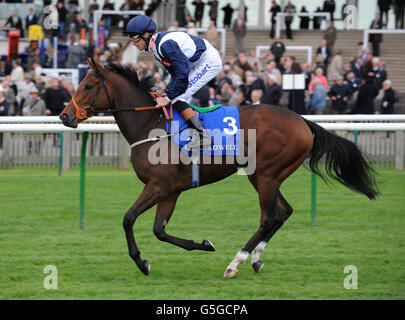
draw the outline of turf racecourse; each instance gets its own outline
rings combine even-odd
[[[316,227],[310,227],[310,172],[301,168],[282,185],[282,192],[294,209],[294,213],[273,238],[263,254],[264,266],[259,274],[253,274],[249,261],[239,267],[239,275],[233,279],[223,279],[223,272],[235,254],[258,228],[259,208],[257,195],[245,176],[235,175],[221,182],[186,192],[181,195],[174,214],[166,229],[170,234],[197,241],[208,239],[215,245],[217,252],[187,251],[157,240],[152,232],[154,208],[140,216],[135,225],[135,236],[143,258],[152,263],[149,277],[144,276],[129,257],[122,222],[124,213],[130,207],[142,188],[133,171],[91,169],[87,171],[85,229],[79,230],[78,223],[79,170],[64,172],[60,178],[55,169],[17,169],[0,171],[0,299],[405,299],[405,172],[378,168],[382,196],[374,202],[337,184],[327,186],[318,179],[318,211]],[[58,290],[46,290],[43,285],[46,265],[55,265],[58,271]],[[343,285],[346,275],[343,268],[348,265],[355,265],[358,271],[358,290],[346,290]]]

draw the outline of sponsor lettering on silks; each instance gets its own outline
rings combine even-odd
[[[206,66],[200,71],[202,72],[197,72],[196,76],[192,79],[189,81],[188,88],[190,88],[195,84],[204,76],[208,69],[212,68],[208,65],[210,64],[206,64]]]

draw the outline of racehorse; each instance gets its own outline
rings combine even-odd
[[[259,272],[263,265],[261,255],[267,243],[294,211],[280,192],[280,185],[288,177],[309,157],[309,169],[324,179],[329,177],[373,200],[378,195],[374,175],[374,170],[367,161],[365,156],[355,144],[326,130],[318,125],[285,108],[260,104],[239,107],[240,128],[245,129],[241,139],[246,155],[252,147],[248,142],[248,129],[255,129],[255,171],[248,175],[248,179],[258,193],[261,211],[259,228],[225,269],[224,277],[234,277],[238,272],[238,265],[245,262],[248,256],[252,253],[252,266],[255,273]],[[216,251],[213,245],[209,240],[204,240],[200,243],[166,234],[165,228],[175,208],[176,202],[181,192],[192,188],[190,164],[179,163],[151,164],[148,158],[148,151],[157,141],[148,140],[148,133],[157,127],[165,129],[165,121],[161,121],[163,109],[154,107],[155,103],[150,93],[153,82],[148,76],[140,80],[133,69],[116,64],[102,66],[89,58],[89,63],[92,69],[82,81],[68,104],[61,113],[60,118],[65,126],[76,128],[79,123],[97,113],[108,110],[112,113],[121,132],[131,146],[131,163],[138,177],[145,185],[143,190],[133,205],[124,216],[123,223],[130,256],[145,275],[150,273],[150,265],[147,260],[142,259],[134,237],[133,226],[137,217],[150,208],[157,205],[153,231],[157,238],[188,250]],[[212,162],[200,165],[200,185],[209,184],[223,179],[238,171],[238,162],[217,164]],[[325,172],[321,172],[317,166],[323,162]],[[170,144],[168,151],[170,155],[170,148],[178,148]]]

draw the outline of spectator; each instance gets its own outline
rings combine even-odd
[[[262,104],[261,103],[260,99],[261,100],[263,93],[264,92],[260,89],[253,89],[251,93],[251,97],[252,105]]]
[[[58,22],[59,34],[62,41],[66,40],[65,39],[65,25],[68,12],[65,7],[63,2],[58,2],[57,4],[58,18]]]
[[[392,0],[378,0],[378,5],[382,21],[382,25],[386,27],[387,29],[389,18],[389,13],[390,7],[392,3]],[[385,13],[385,22],[383,21],[383,17]]]
[[[352,73],[352,65],[349,63],[345,63],[343,68],[344,70],[343,77],[344,81],[347,81],[348,79],[347,77],[349,73]]]
[[[68,57],[66,63],[66,68],[77,68],[77,65],[81,63],[86,60],[87,56],[86,47],[86,41],[84,40],[80,40],[79,45],[78,43],[74,43],[74,44],[69,46],[68,51]]]
[[[376,73],[376,78],[377,78],[380,85],[386,80],[388,76],[385,67],[385,62],[383,61],[379,61],[378,64],[378,71]],[[381,88],[380,86],[378,87]]]
[[[38,20],[37,17],[34,12],[34,10],[31,6],[31,8],[29,8],[29,12],[25,20],[27,33],[28,33],[30,25],[37,25]]]
[[[305,30],[309,29],[309,24],[310,18],[307,16],[303,16],[301,17],[300,18],[300,28],[301,30]],[[308,12],[305,7],[304,5],[301,10],[301,13],[306,13]]]
[[[237,88],[242,84],[242,80],[240,76],[234,71],[232,67],[230,67],[227,75],[228,79],[230,79],[233,86],[235,86],[235,88]]]
[[[219,4],[218,0],[211,0],[207,3],[210,7],[209,14],[210,20],[214,21],[214,25],[217,26],[217,21],[218,11],[218,4]]]
[[[177,20],[175,20],[172,25],[173,26],[171,26],[166,30],[169,31],[176,31],[180,28],[179,25],[179,21]]]
[[[160,94],[166,88],[167,84],[163,81],[160,73],[158,72],[154,72],[153,76],[154,82],[154,86],[156,91]]]
[[[0,92],[0,116],[8,116],[9,106],[9,104],[6,99],[3,92],[1,90]]]
[[[104,14],[103,16],[104,26],[106,31],[107,37],[110,37],[111,35],[111,30],[112,16],[108,14]],[[109,10],[113,11],[114,9],[114,4],[109,2],[109,0],[105,0],[105,3],[103,7],[103,10]]]
[[[337,33],[332,20],[329,20],[327,23],[328,26],[326,30],[325,29],[324,39],[326,39],[328,48],[331,56],[332,55],[334,54],[334,45],[337,37]]]
[[[94,15],[94,11],[99,10],[100,7],[98,3],[97,4],[97,0],[93,0],[93,3],[90,4],[89,9],[89,28],[98,27],[93,25]]]
[[[315,16],[314,18],[313,16],[313,29],[316,30],[320,29],[321,24],[322,20],[322,17]],[[322,9],[318,6],[316,11],[314,12],[318,13],[322,13]]]
[[[335,79],[338,77],[343,77],[344,73],[345,73],[343,61],[343,51],[339,49],[337,52],[337,53],[332,59],[330,67],[330,73],[331,79]]]
[[[374,75],[371,73],[369,73],[366,78],[366,82],[359,88],[358,96],[352,111],[353,114],[374,114],[375,112],[374,100],[378,93],[378,89],[374,82]]]
[[[394,114],[395,112],[394,104],[396,99],[395,91],[392,89],[392,85],[390,80],[384,80],[383,85],[384,95],[382,100],[380,110],[381,114]]]
[[[22,115],[25,116],[44,116],[46,115],[45,108],[45,103],[39,96],[39,92],[37,88],[33,87],[30,91],[30,97],[26,99],[23,105],[22,110]]]
[[[16,96],[14,90],[9,86],[9,82],[8,80],[4,80],[1,82],[0,91],[1,92],[2,92],[9,105],[8,112],[8,114],[9,116],[14,115],[15,111],[14,104],[15,106],[16,100]]]
[[[235,62],[234,65],[237,67],[241,68],[244,71],[242,72],[250,71],[253,69],[251,65],[249,64],[246,56],[245,53],[241,52],[240,54],[239,52],[238,58]]]
[[[212,46],[217,47],[216,44],[217,39],[218,35],[218,33],[217,29],[213,20],[210,20],[210,25],[207,31],[206,37],[208,41]]]
[[[278,106],[280,105],[280,100],[283,92],[281,87],[278,82],[276,77],[275,76],[271,74],[267,76],[267,83],[261,102],[267,104]]]
[[[125,35],[126,33],[126,28],[129,21],[132,17],[128,14],[121,15],[123,23],[122,30],[122,34]],[[133,5],[129,0],[125,0],[125,1],[121,6],[119,10],[121,11],[125,11],[134,10]],[[97,3],[97,0],[95,0],[95,3]]]
[[[56,116],[60,114],[64,107],[65,102],[67,102],[65,98],[64,92],[62,90],[59,86],[59,81],[56,77],[51,80],[51,87],[47,88],[44,94],[43,98],[45,102],[46,106],[46,114],[52,116]]]
[[[334,0],[325,0],[323,4],[323,12],[329,12],[331,17],[331,21],[333,22],[334,20],[335,2]]]
[[[335,83],[331,88],[328,94],[332,101],[332,109],[333,113],[338,114],[345,114],[347,110],[347,103],[349,99],[350,95],[350,93],[348,87],[344,84],[342,76],[337,76],[335,82]]]
[[[222,103],[223,106],[239,106],[239,100],[237,95],[236,88],[234,85],[230,85],[229,83],[225,83],[222,87],[220,96]]]
[[[194,17],[196,24],[196,26],[201,28],[202,21],[204,12],[205,3],[201,0],[196,0],[192,2],[192,6],[193,4],[195,6],[195,10]]]
[[[347,106],[348,112],[351,112],[357,99],[358,91],[360,82],[356,82],[356,80],[355,76],[353,72],[349,72],[347,76],[347,81],[346,85],[348,94],[349,92],[349,97]]]
[[[365,73],[363,65],[363,59],[359,58],[357,58],[352,68],[353,73],[354,73],[356,78],[361,81],[362,80],[365,78]]]
[[[238,54],[242,52],[244,52],[244,39],[246,35],[247,30],[246,27],[246,23],[243,17],[243,12],[239,11],[238,14],[238,18],[234,21],[233,28],[233,32],[235,40],[235,53]]]
[[[268,77],[271,75],[275,77],[275,82],[279,84],[281,83],[281,74],[280,70],[277,69],[275,61],[271,61],[266,65],[265,70],[266,76]]]
[[[26,68],[27,72],[31,72],[33,69],[33,65],[35,64],[39,64],[40,62],[40,49],[38,48],[34,50],[30,49],[29,48],[30,53],[27,60],[27,64]]]
[[[315,74],[312,70],[312,64],[309,62],[305,63],[303,63],[301,67],[302,71],[303,76],[304,74],[305,82],[305,89],[308,90],[309,84],[312,78]]]
[[[291,25],[295,16],[292,15],[296,13],[296,7],[290,2],[292,1],[288,1],[288,2],[284,9],[284,12],[291,15],[285,17],[286,33],[288,39],[292,40],[293,38],[292,34]]]
[[[228,4],[221,9],[224,11],[224,15],[223,22],[224,28],[229,28],[231,27],[232,17],[234,9],[231,6],[229,2]]]
[[[394,4],[395,22],[395,28],[398,29],[404,29],[404,17],[405,1],[403,0],[394,0]]]
[[[21,38],[24,38],[24,32],[22,20],[18,15],[18,11],[17,10],[13,10],[12,16],[9,17],[6,22],[4,26],[5,27],[10,26],[10,28],[14,28],[19,29]]]
[[[193,36],[198,36],[198,33],[195,27],[195,26],[194,22],[190,21],[187,25],[186,28],[188,29],[187,32],[188,33]]]
[[[17,85],[23,81],[24,79],[24,71],[22,67],[21,66],[21,60],[19,59],[15,59],[17,60],[13,60],[12,65],[11,77],[11,81]]]
[[[365,62],[367,58],[366,59],[368,52],[369,54],[368,48],[364,46],[362,41],[358,42],[358,44],[359,49],[357,57],[358,57],[362,58],[364,62]]]
[[[280,59],[283,55],[285,51],[285,47],[283,43],[281,42],[279,37],[275,37],[275,41],[273,43],[270,48],[270,52],[273,54],[274,58],[275,61],[277,65],[280,63]]]
[[[369,40],[372,44],[373,51],[372,55],[376,57],[378,57],[380,53],[380,43],[382,40],[382,35],[380,34],[375,34],[373,33],[369,35]],[[381,13],[375,13],[375,18],[372,22],[370,26],[370,29],[382,29],[382,20],[380,14]]]
[[[323,75],[323,71],[321,68],[317,68],[315,71],[315,76],[313,76],[309,84],[308,88],[310,93],[313,93],[314,91],[314,84],[316,80],[319,80],[322,85],[325,89],[326,90],[328,86],[328,82],[326,77]]]
[[[316,78],[313,83],[314,91],[311,98],[311,110],[316,114],[324,114],[324,111],[326,107],[326,91],[321,82],[318,78]]]
[[[271,14],[271,27],[270,36],[272,39],[274,38],[276,22],[276,17],[278,12],[281,12],[281,8],[280,7],[276,2],[277,1],[273,0],[272,3],[271,7],[269,11]]]
[[[215,88],[211,87],[209,87],[209,106],[213,106],[215,105],[222,104],[222,103],[221,99],[217,97],[215,90]],[[232,86],[234,90],[236,89],[234,88],[236,87]]]
[[[133,3],[133,10],[143,11],[142,10],[144,9],[145,1],[143,0],[134,0]]]
[[[73,24],[72,23],[72,28],[75,28],[75,31],[78,35],[79,33],[79,40],[85,40],[86,38],[86,34],[88,31],[88,27],[86,22],[83,18],[81,13],[79,12],[76,13],[76,18]]]
[[[316,52],[317,55],[320,54],[322,55],[324,59],[323,62],[325,67],[324,68],[324,74],[327,75],[329,60],[332,54],[328,46],[328,43],[326,39],[322,39],[322,43],[320,47],[319,46]]]
[[[18,110],[14,110],[16,114],[21,114],[21,111],[25,100],[27,100],[30,96],[30,91],[35,88],[35,85],[28,74],[27,73],[24,77],[24,81],[20,82],[18,85],[18,94],[17,101],[19,101],[19,106]]]
[[[294,56],[288,56],[286,59],[286,61],[291,61],[293,72],[294,70],[294,74],[301,74],[302,72],[302,70],[300,64],[297,63]]]
[[[320,68],[322,69],[324,74],[325,74],[326,68],[324,61],[325,58],[324,57],[321,53],[318,53],[315,58],[315,65],[313,69],[314,70],[318,69],[316,68]]]
[[[0,77],[5,77],[6,75],[7,70],[6,66],[6,62],[4,61],[0,61]]]

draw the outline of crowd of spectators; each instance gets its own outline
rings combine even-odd
[[[270,31],[270,36],[274,38],[266,57],[256,57],[254,51],[246,53],[243,39],[246,35],[246,9],[245,13],[239,11],[235,20],[229,21],[229,13],[223,23],[234,31],[235,39],[235,57],[228,60],[223,57],[223,71],[212,81],[193,96],[191,103],[198,106],[221,104],[227,106],[251,105],[263,103],[286,107],[300,114],[347,113],[394,113],[394,103],[397,98],[389,80],[385,66],[385,62],[380,60],[374,49],[372,54],[362,42],[358,43],[358,54],[344,64],[344,52],[335,46],[337,35],[333,20],[329,21],[316,53],[315,63],[298,62],[294,56],[286,55],[284,43]],[[45,33],[43,38],[34,50],[29,50],[27,60],[24,64],[18,58],[8,62],[0,61],[0,78],[3,79],[0,86],[0,115],[58,115],[74,94],[74,85],[65,78],[58,79],[47,77],[41,70],[52,66],[52,45]],[[58,67],[75,68],[89,57],[93,57],[101,63],[120,63],[120,54],[124,48],[120,43],[113,45],[110,38],[114,16],[104,15],[102,19],[106,30],[105,41],[98,46],[88,46],[88,32],[94,26],[84,21],[76,0],[70,0],[66,8],[61,1],[57,6],[60,16],[58,29],[54,31],[61,41],[67,43],[71,40],[65,53],[60,52],[58,59]],[[217,47],[217,30],[216,23],[219,1],[193,1],[196,10],[194,20],[190,15],[186,16],[185,30],[192,34],[197,34],[195,28],[201,24],[204,5],[209,5],[211,22],[205,37]],[[156,90],[160,92],[164,89],[170,80],[167,71],[157,63],[139,63],[134,66],[141,76],[149,75],[154,78]],[[305,89],[291,91],[282,89],[283,74],[303,74],[305,79]],[[144,10],[145,3],[141,0],[128,0],[121,6],[120,10]],[[26,19],[25,30],[27,31],[30,23],[36,19],[31,11]],[[96,0],[89,7],[90,21],[94,10],[100,9]],[[106,0],[102,10],[114,10],[114,5]],[[277,12],[278,2],[273,1],[271,9],[272,16]],[[323,10],[330,10],[333,1],[325,1]],[[168,30],[180,29],[179,22],[175,21]],[[132,16],[122,16],[124,27]],[[291,31],[287,29],[287,38],[293,39]],[[377,95],[381,103],[374,106]],[[294,5],[289,0],[287,7],[291,9]],[[377,14],[371,25],[381,17]],[[228,5],[222,8],[225,13]],[[12,21],[19,20],[10,16]],[[159,2],[152,1],[151,5]],[[304,28],[308,21],[304,21]]]

